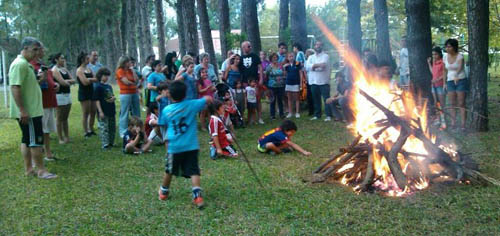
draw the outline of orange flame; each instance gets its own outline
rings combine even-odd
[[[351,50],[338,40],[335,36],[317,16],[312,16],[313,20],[329,41],[338,51],[344,50],[343,58],[352,70],[353,85],[350,100],[350,107],[355,118],[351,131],[356,135],[361,135],[361,141],[373,145],[373,169],[377,179],[373,186],[390,196],[406,196],[418,190],[426,189],[429,185],[428,177],[424,175],[420,169],[428,167],[426,155],[428,155],[423,143],[417,138],[410,136],[404,145],[402,151],[410,152],[418,156],[410,160],[400,153],[397,158],[403,172],[407,176],[408,182],[405,189],[399,188],[391,172],[387,161],[375,146],[381,143],[388,151],[396,141],[400,133],[398,129],[391,127],[382,132],[377,138],[373,136],[383,128],[376,123],[387,119],[386,115],[358,92],[362,90],[374,98],[381,104],[390,110],[396,115],[405,118],[413,126],[421,128],[429,139],[434,140],[435,138],[430,136],[427,124],[426,104],[419,106],[411,93],[407,93],[397,88],[393,88],[389,81],[382,80],[375,74],[365,69],[357,53]],[[350,178],[343,176],[340,182],[346,185],[353,183],[358,183],[361,178],[361,173]],[[348,163],[336,173],[352,168],[354,164]],[[360,186],[354,186],[354,190],[358,190]],[[453,149],[447,150],[441,148],[447,152],[453,151]]]

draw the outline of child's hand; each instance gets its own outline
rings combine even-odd
[[[99,113],[99,118],[104,119],[105,117],[104,113],[102,112]]]
[[[313,153],[306,151],[305,150],[303,154],[307,156],[311,155]]]
[[[217,154],[219,155],[223,155],[223,153],[222,149],[217,149]]]

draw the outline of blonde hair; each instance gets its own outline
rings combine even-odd
[[[117,67],[120,68],[125,68],[126,66],[125,64],[129,62],[130,61],[130,57],[126,56],[121,56],[118,61],[118,63]]]

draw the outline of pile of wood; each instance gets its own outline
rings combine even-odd
[[[426,178],[430,183],[444,178],[448,181],[463,181],[468,183],[493,184],[499,186],[499,182],[478,172],[478,165],[466,155],[456,152],[449,154],[439,147],[439,140],[435,143],[425,135],[420,121],[411,118],[398,116],[360,89],[360,94],[385,114],[386,119],[374,122],[381,129],[373,135],[375,141],[389,128],[394,128],[399,131],[399,136],[395,142],[385,143],[369,143],[369,139],[359,136],[347,147],[340,149],[338,154],[332,157],[320,165],[313,173],[312,182],[322,182],[328,180],[334,180],[353,187],[357,191],[369,191],[376,190],[373,185],[381,176],[375,176],[374,165],[373,148],[378,155],[386,159],[392,175],[400,190],[404,190],[408,187],[413,188],[416,182]],[[404,151],[403,146],[410,136],[417,138],[423,143],[428,155]],[[400,153],[409,164],[404,174],[398,159]],[[439,172],[431,172],[430,165],[440,165]]]

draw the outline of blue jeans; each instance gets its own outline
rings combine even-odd
[[[132,115],[133,116],[140,117],[140,110],[139,97],[137,93],[133,93],[135,94],[120,94],[120,106],[119,127],[119,133],[121,137],[126,131],[128,127],[128,115],[130,110]]]
[[[341,97],[330,104],[330,108],[336,120],[345,120],[349,122],[353,121],[352,114],[350,111],[348,100],[346,97]]]
[[[400,75],[400,77],[399,86],[404,87],[405,87],[409,86],[410,80],[409,75]]]
[[[282,117],[284,116],[283,105],[283,101],[285,93],[285,87],[280,87],[276,88],[272,87],[271,89],[273,94],[273,97],[270,103],[270,112],[271,118],[275,118],[276,108],[276,101],[278,104],[278,108],[280,117]]]
[[[324,102],[325,101],[330,97],[330,87],[329,83],[324,85],[311,85],[311,89],[314,105],[314,116],[318,118],[320,118],[322,114],[322,97]],[[325,110],[326,116],[331,117],[332,117],[332,113],[329,106],[325,106]]]

